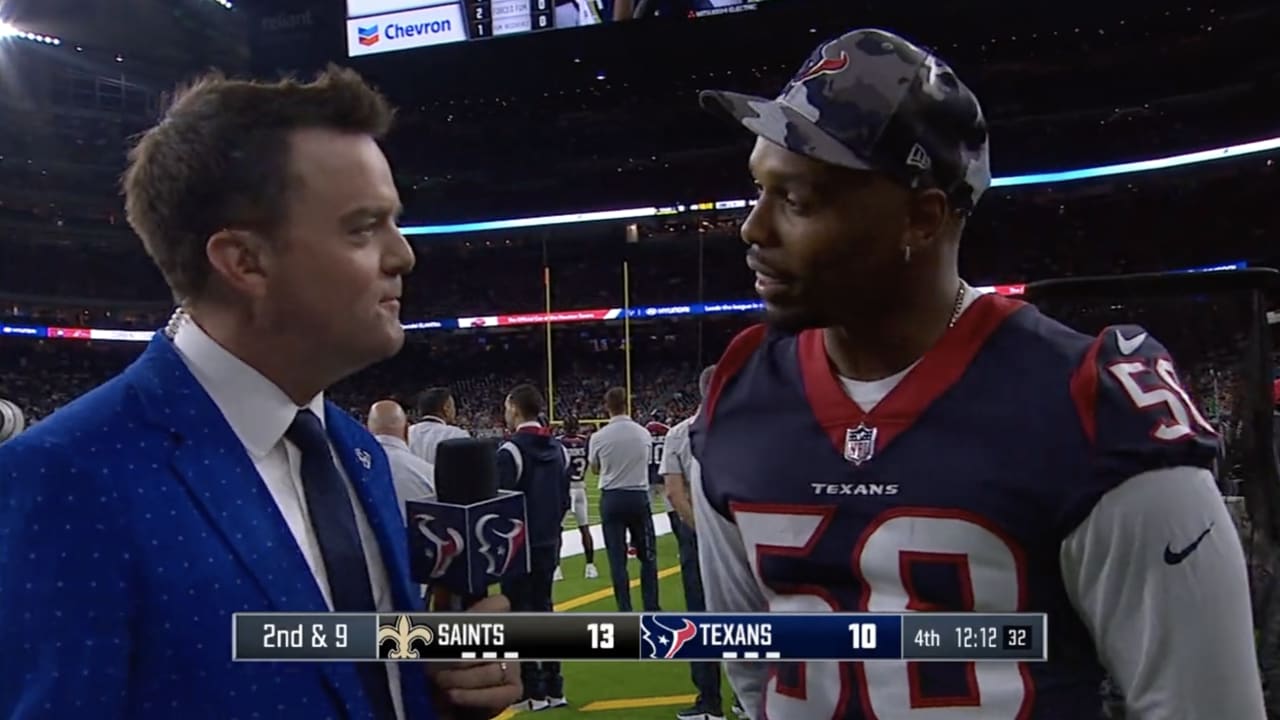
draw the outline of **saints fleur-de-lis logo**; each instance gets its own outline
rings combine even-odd
[[[433,633],[429,626],[423,625],[413,625],[407,615],[400,615],[394,624],[380,624],[377,639],[380,648],[385,641],[390,641],[394,644],[385,659],[397,660],[418,659],[420,655],[418,650],[413,647],[413,640],[419,640],[425,645],[430,645],[433,640]]]

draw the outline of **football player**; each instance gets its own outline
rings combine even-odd
[[[671,428],[665,421],[665,417],[662,411],[654,408],[650,413],[650,417],[644,428],[649,432],[652,439],[650,458],[648,468],[650,487],[650,502],[655,508],[661,505],[666,513],[673,512],[664,487],[665,479],[660,470],[665,449],[666,437]]]
[[[964,221],[990,182],[986,125],[977,100],[944,61],[899,37],[879,30],[856,30],[818,48],[776,100],[712,91],[702,101],[758,135],[748,163],[760,195],[740,230],[768,322],[735,338],[721,359],[691,438],[703,471],[693,490],[706,602],[710,612],[952,611],[1048,613],[1050,638],[1047,663],[730,663],[730,679],[750,718],[777,720],[871,719],[1062,720],[1099,717],[1101,681],[1109,672],[1124,696],[1128,719],[1263,718],[1243,551],[1210,471],[1219,439],[1186,395],[1166,350],[1140,326],[1111,326],[1095,337],[1081,335],[1018,301],[972,290],[958,276],[957,254]]]
[[[585,476],[588,463],[587,458],[587,439],[581,435],[579,421],[575,418],[565,418],[563,425],[564,434],[559,438],[569,454],[570,488],[571,510],[575,518],[581,537],[586,562],[585,575],[587,579],[598,578],[598,571],[594,564],[594,544],[588,522],[588,502],[585,484]],[[557,567],[555,580],[564,579],[561,570]]]

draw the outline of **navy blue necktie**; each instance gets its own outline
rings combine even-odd
[[[377,612],[367,564],[346,482],[334,462],[325,430],[318,417],[308,409],[298,411],[285,436],[301,450],[301,475],[311,524],[320,547],[335,612]],[[357,663],[356,666],[377,718],[391,720],[395,718],[387,672],[384,665],[377,663]]]

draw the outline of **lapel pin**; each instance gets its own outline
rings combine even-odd
[[[361,465],[367,470],[371,469],[372,459],[371,454],[365,450],[358,447],[355,451],[356,456]]]

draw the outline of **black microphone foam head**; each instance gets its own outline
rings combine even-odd
[[[457,438],[442,441],[437,447],[434,474],[437,499],[441,502],[466,505],[490,499],[497,495],[498,483],[495,446],[489,441],[471,438]]]

